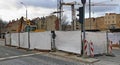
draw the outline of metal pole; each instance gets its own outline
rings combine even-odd
[[[108,45],[109,47],[109,43],[108,34],[108,30],[106,33],[107,45],[107,54],[109,54],[108,50],[109,51],[108,47],[109,49]]]
[[[90,25],[89,24],[90,27],[90,31],[91,29],[91,0],[89,0],[89,13]]]
[[[7,45],[6,40],[6,34],[8,33],[5,33],[5,47]]]
[[[28,49],[30,49],[30,32],[28,30]]]
[[[27,29],[29,26],[28,33],[28,49],[30,49],[30,32],[29,28],[30,30],[30,25],[28,25]],[[28,14],[27,7],[22,1],[21,3],[26,9],[26,22],[28,18]]]
[[[73,28],[74,32],[76,29],[76,23],[75,18],[76,20],[75,13],[75,6],[74,5],[75,4],[71,5],[72,16]]]
[[[18,45],[19,47],[17,48],[20,48],[20,32],[18,32]]]
[[[26,22],[27,20],[27,7],[23,2],[19,2],[25,7],[26,11]]]
[[[51,31],[51,43],[52,51],[56,51],[55,39],[56,36],[55,31]]]
[[[83,35],[82,31],[83,33],[83,24],[81,24],[81,55],[83,55],[83,38],[82,33]]]
[[[30,25],[28,25],[28,49],[30,49],[30,29],[31,31]],[[26,22],[28,18],[28,12],[27,14],[28,10],[27,12],[27,6],[26,9]]]
[[[10,47],[12,42],[11,37],[11,32],[9,33],[10,35]]]
[[[62,0],[57,0],[57,11],[60,11],[57,15],[59,19],[59,30],[61,30],[61,19],[62,13],[61,15],[62,5]]]
[[[26,22],[27,20],[27,7],[26,9]]]
[[[82,50],[83,55],[81,56],[85,57],[85,53],[84,46],[85,34],[85,6],[86,0],[81,0],[81,1],[83,5],[83,18],[82,16],[83,20],[83,24],[81,25],[83,34],[83,38],[82,36],[83,39],[82,44],[82,48],[83,52]]]
[[[59,20],[60,18],[59,23],[59,29],[62,30],[62,23],[61,25],[62,21],[63,12],[62,14],[63,8],[63,0],[59,0],[59,5],[60,3],[59,9],[60,13],[59,14]]]
[[[84,12],[83,16],[84,20],[83,18],[83,53],[84,51],[83,55],[85,58],[85,52],[84,45],[84,41],[86,37],[85,30],[85,4],[83,4],[83,14]]]

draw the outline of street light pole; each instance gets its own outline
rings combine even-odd
[[[27,27],[28,31],[27,29],[28,33],[28,49],[30,49],[30,23]],[[28,18],[28,14],[27,7],[22,1],[21,4],[25,7],[26,11],[26,23],[28,20],[27,21]]]
[[[89,0],[89,17],[90,21],[88,22],[90,22],[89,27],[90,25],[90,31],[91,29],[91,0]]]
[[[27,16],[27,7],[26,10],[26,22],[28,17]]]
[[[27,20],[28,14],[27,7],[23,2],[19,2],[25,7],[26,11],[26,22]]]

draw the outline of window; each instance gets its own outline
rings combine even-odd
[[[114,22],[115,21],[111,22],[114,23]]]
[[[103,23],[106,24],[106,21]]]
[[[114,19],[114,16],[111,17]]]
[[[107,20],[105,19],[104,19],[105,21]]]
[[[106,21],[106,24],[108,24],[108,21]]]

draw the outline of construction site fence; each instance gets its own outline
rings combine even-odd
[[[117,33],[108,33],[108,37],[110,41],[112,41],[113,48],[114,47],[120,47],[120,33],[116,32]]]
[[[14,46],[25,48],[29,48],[29,44],[30,45],[30,49],[48,50],[51,50],[52,36],[51,31],[46,31],[48,32],[33,32],[27,33],[29,32],[21,33],[9,33],[5,35],[6,42],[5,45],[9,45]],[[73,53],[80,54],[81,54],[81,39],[82,41],[81,37],[82,35],[81,31],[55,31],[56,36],[55,41],[55,46],[57,50],[60,50]],[[120,40],[119,35],[120,33],[108,33],[108,37],[106,33],[107,32],[86,32],[86,39],[88,43],[87,44],[87,54],[90,55],[90,45],[89,47],[90,42],[92,42],[94,47],[94,54],[100,54],[107,53],[107,36],[108,38],[108,39],[114,42],[119,42],[119,38]]]

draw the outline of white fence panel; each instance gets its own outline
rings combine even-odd
[[[20,33],[20,47],[24,48],[28,48],[28,32],[24,33]]]
[[[89,45],[91,40],[93,42],[94,50],[94,54],[100,54],[108,52],[107,51],[107,44],[106,33],[102,32],[87,32],[86,35],[86,39],[89,43]],[[90,48],[88,53],[89,55],[90,53]]]
[[[118,44],[120,40],[120,33],[108,33],[108,38],[111,42],[112,41],[113,44]]]
[[[6,41],[5,39],[6,43],[6,45],[10,45],[10,41],[11,35],[10,34],[6,34],[5,37]]]
[[[18,33],[12,33],[11,36],[11,45],[14,46],[18,46],[18,42],[19,44],[18,39]]]
[[[68,31],[66,32],[62,31],[64,32],[60,31],[56,31],[56,48],[59,50],[61,50],[74,53],[81,54],[81,32],[79,31]]]
[[[37,32],[35,33],[30,33],[30,39],[31,49],[35,49],[34,48],[42,50],[51,50],[51,32]]]

